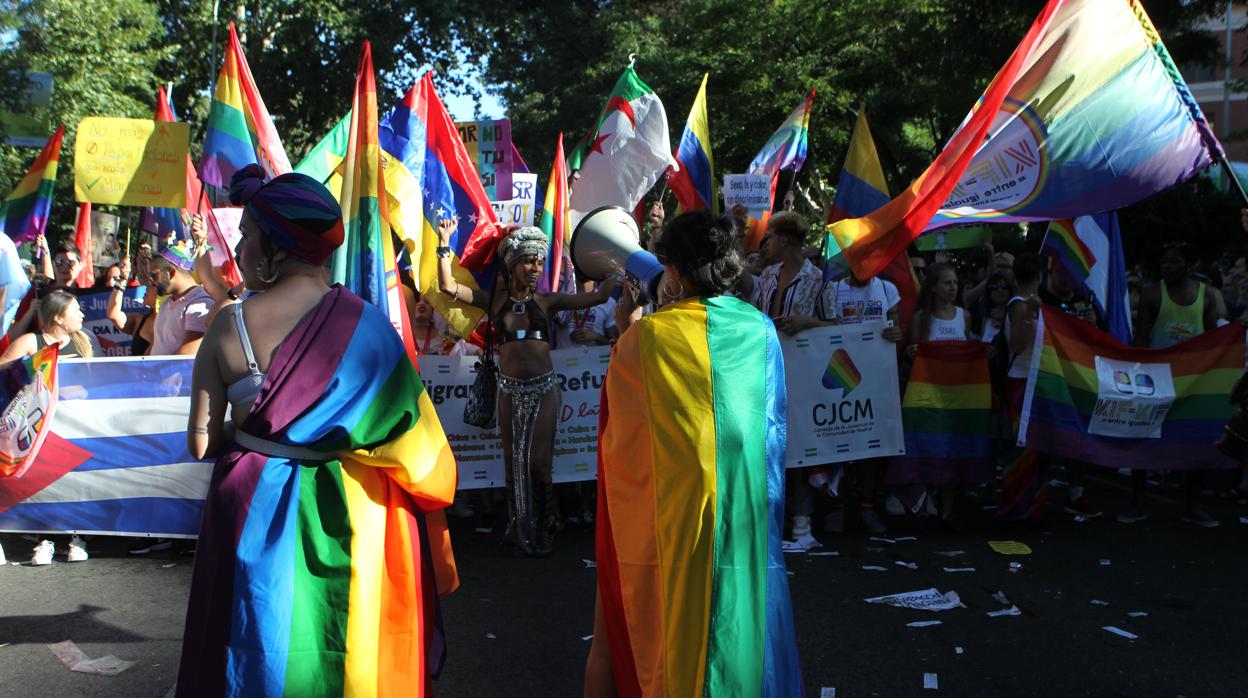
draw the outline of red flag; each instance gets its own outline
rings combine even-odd
[[[82,262],[82,267],[74,282],[79,288],[89,288],[94,285],[93,244],[90,202],[80,202],[76,222],[74,243],[79,252],[79,257]]]

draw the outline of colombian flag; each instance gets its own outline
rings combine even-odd
[[[705,74],[691,110],[675,156],[679,169],[669,175],[669,185],[683,211],[691,211],[705,209],[717,209],[717,202],[713,194],[713,164],[706,105],[706,91],[708,76]]]
[[[234,26],[231,21],[223,66],[218,76],[207,124],[201,169],[203,182],[227,190],[233,173],[248,164],[258,163],[270,178],[292,170],[285,152],[251,74]]]
[[[60,125],[37,157],[26,175],[0,206],[0,218],[3,222],[5,232],[18,244],[32,239],[44,233],[50,212],[64,130]]]

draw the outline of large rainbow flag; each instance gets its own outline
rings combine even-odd
[[[1049,223],[1040,251],[1054,260],[1056,267],[1072,281],[1075,287],[1081,286],[1088,278],[1096,261],[1095,256],[1079,236],[1073,220],[1054,220]]]
[[[874,275],[923,231],[959,223],[1066,219],[1125,207],[1190,178],[1222,155],[1221,148],[1139,0],[1049,0],[1026,35],[936,160],[908,189],[870,216],[839,222],[830,227],[852,266],[864,276]]]
[[[1159,469],[1206,469],[1238,466],[1214,446],[1234,408],[1227,399],[1228,390],[1245,367],[1245,328],[1239,322],[1208,331],[1166,349],[1129,348],[1087,322],[1044,307],[1019,429],[1019,442],[1031,449],[1114,468]]]
[[[717,200],[714,194],[713,158],[711,148],[706,102],[706,91],[709,74],[705,74],[690,111],[677,151],[674,156],[679,168],[669,174],[668,183],[682,210],[687,211],[706,209],[718,210]]]
[[[209,112],[200,170],[204,183],[227,190],[233,173],[248,164],[258,163],[270,178],[292,170],[271,118],[261,98],[249,68],[234,26],[231,21],[223,65],[219,74]]]
[[[0,206],[0,218],[3,222],[4,232],[16,243],[26,242],[44,233],[50,212],[64,130],[64,126],[59,126],[32,164],[26,175]]]
[[[783,362],[774,328],[767,318],[739,299],[722,296],[676,302],[641,320],[620,337],[609,368],[600,418],[597,560],[599,588],[615,680],[620,696],[796,696],[802,692],[781,539],[783,528],[786,399]]]
[[[577,292],[576,288],[567,288],[564,275],[572,275],[569,256],[572,230],[570,226],[567,177],[563,144],[563,133],[559,134],[539,226],[551,242],[546,261],[546,268],[538,283],[538,290],[542,292]]]
[[[975,341],[920,342],[902,402],[902,413],[905,435],[905,454],[888,463],[886,482],[892,484],[982,483],[991,479],[994,465],[991,443],[992,415],[992,393],[987,360],[987,344]]]
[[[812,89],[802,103],[792,112],[758,152],[747,168],[748,173],[770,176],[770,196],[773,202],[780,172],[784,170],[801,170],[807,154],[810,116],[816,91]],[[758,248],[771,214],[770,206],[759,219],[751,219],[751,225],[747,231],[746,250],[754,250]]]

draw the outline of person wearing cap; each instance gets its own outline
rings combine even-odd
[[[457,302],[486,310],[488,323],[487,341],[496,346],[499,359],[498,420],[504,451],[510,520],[506,537],[522,554],[543,557],[553,553],[553,536],[560,524],[552,478],[554,435],[560,408],[560,396],[550,355],[553,333],[550,320],[557,312],[591,308],[605,303],[619,283],[608,280],[592,293],[569,294],[536,292],[538,281],[544,271],[549,239],[540,229],[531,226],[515,228],[501,239],[495,256],[501,260],[502,284],[492,292],[463,286],[454,277],[451,264],[452,249],[450,245],[458,224],[454,218],[439,222],[438,273],[440,290]]]
[[[158,296],[168,296],[160,307],[156,317],[150,355],[191,355],[195,354],[207,329],[209,317],[215,302],[211,295],[197,283],[191,273],[194,265],[194,256],[192,251],[182,244],[165,246],[153,260],[151,271],[151,282],[155,285]]]
[[[396,695],[427,687],[445,641],[436,625],[438,592],[449,593],[457,583],[442,511],[455,495],[456,464],[428,395],[388,315],[343,287],[326,283],[324,264],[345,238],[340,206],[322,183],[303,174],[287,173],[266,182],[258,166],[250,164],[232,176],[230,202],[244,207],[236,256],[248,289],[257,293],[218,312],[195,359],[187,442],[194,458],[216,457],[203,509],[176,692],[177,696]]]

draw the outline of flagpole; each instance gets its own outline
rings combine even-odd
[[[1219,163],[1223,168],[1225,174],[1238,193],[1245,208],[1248,208],[1248,195],[1243,186],[1231,167],[1231,164],[1224,150],[1219,158]]]
[[[217,69],[216,62],[219,8],[219,0],[213,0],[212,11],[212,38],[210,58],[210,86],[209,97],[211,100],[215,93],[215,77]]]

